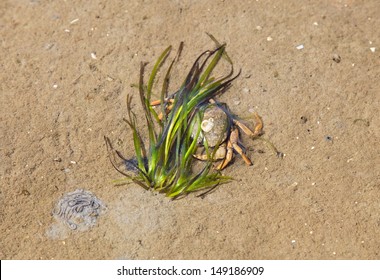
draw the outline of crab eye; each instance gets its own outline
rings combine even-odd
[[[208,120],[203,120],[201,124],[201,127],[204,132],[208,132],[211,131],[214,126],[214,122],[213,118],[209,118]]]

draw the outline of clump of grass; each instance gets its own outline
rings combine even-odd
[[[132,108],[132,95],[127,96],[127,107],[128,117],[125,121],[133,132],[133,138],[136,160],[132,161],[124,158],[119,151],[114,151],[108,137],[106,141],[110,152],[115,153],[123,160],[133,167],[137,172],[132,174],[117,168],[115,162],[111,160],[115,168],[124,175],[126,180],[131,180],[146,189],[152,189],[164,193],[169,197],[176,198],[191,192],[208,189],[232,179],[212,169],[212,160],[206,161],[200,171],[194,171],[193,167],[194,159],[193,155],[198,147],[197,140],[199,136],[203,111],[210,99],[224,92],[238,75],[233,76],[233,67],[231,61],[225,52],[225,46],[217,43],[218,47],[214,50],[203,52],[196,60],[192,66],[181,87],[174,94],[168,95],[168,86],[173,65],[178,58],[183,48],[182,42],[175,58],[171,63],[165,74],[160,95],[160,107],[158,111],[152,106],[153,86],[158,72],[167,58],[172,48],[168,47],[159,57],[154,65],[147,83],[144,82],[145,63],[141,63],[139,85],[139,98],[142,106],[147,127],[148,140],[146,144],[138,127],[138,119]],[[231,72],[219,78],[214,78],[212,74],[215,68],[223,57],[231,64]],[[213,159],[213,155],[206,142],[205,149],[209,159]]]

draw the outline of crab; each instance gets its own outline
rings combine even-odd
[[[263,126],[261,117],[255,112],[254,116],[256,124],[253,131],[244,124],[230,114],[227,109],[213,99],[210,99],[204,112],[201,124],[201,131],[197,140],[200,145],[204,145],[207,140],[207,146],[211,148],[217,148],[217,150],[213,152],[213,161],[221,161],[216,167],[217,170],[221,170],[227,167],[233,158],[233,151],[235,150],[243,159],[247,165],[252,165],[251,161],[245,154],[243,148],[239,144],[239,128],[246,134],[253,139],[261,135]],[[209,160],[207,154],[197,153],[192,156],[200,160]],[[195,135],[198,130],[198,125],[194,124],[192,135]],[[158,105],[161,101],[155,101],[150,104],[153,106]],[[172,99],[167,102],[171,103]]]
[[[251,138],[255,138],[261,134],[263,125],[260,117],[256,114],[254,115],[257,123],[253,131],[238,120],[232,117],[224,108],[217,104],[214,100],[210,100],[210,104],[204,112],[203,119],[201,123],[201,135],[198,140],[201,144],[207,141],[207,145],[212,148],[217,147],[217,150],[213,152],[213,156],[212,160],[216,161],[221,160],[220,164],[216,166],[216,170],[222,170],[230,163],[233,158],[233,151],[235,150],[243,159],[247,165],[252,165],[251,161],[245,154],[242,147],[239,144],[239,128]],[[208,155],[200,153],[202,154],[193,154],[194,157],[200,160],[208,160]],[[197,126],[194,126],[196,132]]]

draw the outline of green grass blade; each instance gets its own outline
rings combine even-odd
[[[164,51],[159,57],[156,62],[151,73],[147,86],[147,99],[150,100],[152,91],[153,84],[158,70],[169,54],[172,48],[172,46],[168,46]]]

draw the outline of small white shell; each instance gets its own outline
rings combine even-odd
[[[203,120],[201,124],[201,127],[204,132],[209,132],[213,129],[214,125],[214,119],[212,118],[207,119],[209,120]]]

